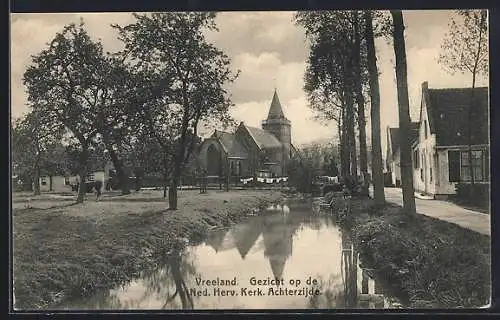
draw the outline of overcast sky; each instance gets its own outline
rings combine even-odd
[[[242,70],[240,76],[231,88],[233,101],[236,105],[231,111],[236,121],[244,121],[247,125],[260,126],[260,121],[265,119],[276,86],[285,114],[292,122],[292,142],[297,145],[317,140],[329,139],[335,135],[335,125],[324,126],[314,121],[303,91],[303,77],[308,53],[308,49],[303,30],[292,23],[293,12],[225,12],[219,14],[216,21],[220,31],[216,34],[211,34],[209,38],[232,58],[233,68]],[[113,22],[122,25],[135,21],[130,13],[102,13],[60,14],[11,14],[11,112],[14,119],[27,111],[25,90],[22,81],[23,72],[31,60],[30,56],[41,51],[62,27],[71,22],[78,22],[82,16],[91,36],[102,41],[106,50],[113,51],[121,48],[115,32],[110,26]],[[425,11],[404,11],[405,29],[411,114],[413,120],[417,120],[420,103],[420,90],[422,81],[429,81],[429,88],[460,87],[471,86],[471,75],[452,75],[446,73],[437,62],[441,42],[448,28],[448,24],[454,12],[441,10]],[[394,68],[394,52],[391,43],[381,39],[376,42],[380,75],[383,149],[385,154],[386,126],[397,126],[398,121],[397,108],[397,95]],[[487,85],[486,79],[482,79],[480,85]]]

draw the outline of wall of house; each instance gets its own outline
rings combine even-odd
[[[273,174],[278,177],[284,176],[283,175],[283,173],[285,169],[284,165],[284,159],[283,150],[285,149],[279,148],[275,148],[271,149],[266,149],[266,151],[269,157],[269,160],[276,163],[276,165],[273,165],[268,167]]]
[[[436,186],[436,194],[441,195],[451,195],[456,193],[456,189],[455,189],[457,182],[449,182],[449,164],[448,151],[453,150],[466,151],[468,150],[467,146],[461,146],[459,147],[452,147],[444,149],[439,149],[437,152],[437,174],[439,178],[438,183]],[[479,146],[475,145],[472,150],[487,150],[487,148],[483,146]],[[489,183],[487,182],[476,182],[477,183]],[[485,159],[484,161],[489,161],[489,159]]]
[[[72,191],[71,190],[71,186],[65,184],[65,177],[63,176],[53,176],[52,179],[52,190],[56,192]],[[40,190],[41,192],[45,192],[50,191],[50,178],[47,176],[41,176],[40,179]],[[45,184],[42,183],[45,182]]]
[[[244,126],[240,125],[236,131],[236,136],[238,140],[246,149],[248,153],[248,158],[244,166],[244,176],[251,177],[253,176],[255,172],[259,169],[260,165],[260,152],[259,148],[254,141]]]
[[[429,194],[436,194],[436,184],[438,175],[436,173],[437,169],[436,162],[436,153],[435,149],[436,143],[436,139],[435,134],[431,134],[426,106],[425,99],[422,99],[422,104],[419,133],[419,141],[414,150],[418,150],[419,162],[419,167],[414,170],[414,190],[420,192],[425,192]],[[423,169],[423,177],[421,174],[421,169]],[[427,131],[427,137],[425,136]]]
[[[198,156],[198,162],[200,166],[206,169],[207,169],[209,165],[208,156],[208,150],[211,146],[212,147],[220,153],[222,157],[221,161],[222,168],[222,172],[226,172],[224,171],[225,165],[225,152],[222,147],[220,143],[217,140],[213,139],[207,139],[202,143]]]
[[[437,152],[438,168],[438,172],[437,172],[439,179],[438,178],[439,183],[436,189],[436,194],[455,194],[455,188],[456,182],[449,182],[449,173],[448,154],[448,150],[446,149],[444,150],[438,150]]]
[[[397,184],[398,186],[397,182],[398,180],[400,185],[401,181],[401,176],[400,157],[400,153],[398,149],[393,159],[390,163],[390,167],[392,178],[392,184],[396,186]]]

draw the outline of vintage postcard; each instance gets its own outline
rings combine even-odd
[[[11,76],[12,304],[15,311],[120,310],[192,310],[349,309],[482,308],[491,305],[489,87],[488,10],[475,10],[220,12],[11,13]]]

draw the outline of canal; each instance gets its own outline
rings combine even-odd
[[[394,308],[402,307],[398,299],[390,295],[382,280],[374,277],[371,270],[360,266],[360,261],[348,230],[343,230],[336,223],[334,216],[320,213],[313,209],[312,200],[290,202],[271,207],[258,215],[250,217],[243,222],[226,229],[212,230],[202,243],[189,246],[167,254],[152,271],[145,272],[122,287],[104,291],[88,298],[64,302],[55,309],[269,309]]]

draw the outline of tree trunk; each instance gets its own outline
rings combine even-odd
[[[168,190],[169,210],[177,210],[177,200],[178,195],[177,192],[177,188],[178,182],[176,177],[173,177],[169,188]]]
[[[361,60],[361,44],[358,11],[354,11],[354,32],[355,36],[354,47],[355,76],[356,96],[358,120],[359,138],[359,145],[360,153],[359,157],[360,165],[360,171],[363,177],[364,187],[362,191],[363,195],[368,195],[368,168],[366,136],[365,107],[365,102],[363,92]]]
[[[53,191],[53,176],[51,175],[49,175],[49,191]]]
[[[135,187],[135,191],[140,191],[142,186],[142,175],[139,174],[139,176],[136,172],[135,176],[136,174]]]
[[[369,75],[371,110],[371,119],[372,169],[372,173],[373,189],[375,205],[379,207],[383,206],[385,203],[384,180],[383,171],[383,164],[381,146],[380,113],[380,98],[378,74],[377,61],[374,41],[372,19],[372,12],[368,10],[364,12],[364,16],[366,24],[365,31],[365,37],[367,44],[367,58]]]
[[[355,114],[353,95],[351,90],[347,88],[346,97],[346,101],[347,111],[346,109],[348,123],[347,124],[348,151],[349,155],[350,165],[350,170],[349,174],[352,179],[356,179],[357,175],[357,157],[356,142],[355,125],[354,112]]]
[[[473,142],[472,133],[472,122],[474,121],[469,121],[468,130],[468,156],[469,166],[470,182],[471,186],[469,189],[470,194],[469,195],[471,200],[474,195],[473,186],[475,184],[475,180],[473,167],[472,146],[472,140]],[[474,92],[475,84],[475,74],[473,74],[473,81],[471,93],[470,103],[468,109],[468,119],[472,119],[473,115]]]
[[[169,190],[169,210],[177,210],[177,203],[178,205],[177,198],[177,188],[179,184],[179,181],[182,169],[181,167],[182,165],[181,160],[179,154],[174,161],[175,164],[170,186]]]
[[[34,186],[34,195],[36,196],[41,194],[40,189],[40,171],[39,158],[38,156],[35,162],[35,180],[33,184]]]
[[[167,151],[163,150],[163,169],[164,167],[163,174],[163,198],[166,199],[167,197],[167,193],[168,185],[167,187],[168,181],[168,166]]]
[[[125,195],[130,194],[129,178],[127,173],[125,172],[122,159],[120,159],[112,147],[108,139],[108,143],[106,145],[111,159],[115,168],[117,175],[119,187],[122,192],[122,195]]]
[[[401,170],[403,198],[403,209],[406,214],[416,214],[414,193],[411,151],[410,122],[407,77],[407,71],[406,56],[404,34],[404,26],[402,10],[392,10],[391,13],[393,20],[393,25],[394,48],[396,60],[396,72],[399,112],[400,144]]]
[[[483,33],[483,29],[482,27],[485,21],[486,17],[486,11],[481,10],[481,18],[479,31],[478,46],[475,56],[474,66],[472,72],[472,87],[470,100],[468,112],[468,118],[472,120],[473,119],[474,99],[476,80],[477,71],[478,67],[479,59],[481,52],[480,52]],[[471,200],[474,196],[473,184],[475,184],[475,180],[473,167],[472,160],[472,142],[473,144],[472,130],[473,122],[469,120],[468,133],[468,156],[470,168],[469,167],[471,187],[469,189],[470,194],[469,195]]]
[[[84,201],[87,190],[86,189],[87,162],[89,157],[88,148],[87,146],[82,146],[83,149],[80,155],[79,162],[80,169],[79,170],[79,185],[78,194],[76,202],[79,203],[83,203]]]
[[[341,167],[341,174],[344,179],[347,179],[350,171],[349,166],[349,155],[347,146],[348,142],[346,135],[347,129],[347,116],[344,107],[341,112],[341,124],[339,124],[340,144]]]

